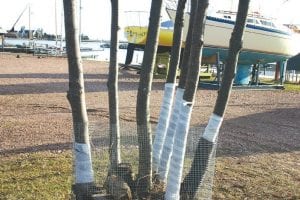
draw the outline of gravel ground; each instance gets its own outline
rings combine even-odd
[[[0,146],[2,150],[51,143],[70,142],[71,122],[70,107],[66,98],[66,93],[68,89],[68,75],[67,60],[63,58],[40,58],[24,55],[17,59],[15,55],[0,54],[0,89],[1,135]],[[300,92],[288,92],[281,90],[258,91],[252,90],[234,90],[231,95],[220,137],[219,154],[246,154],[255,152],[284,151],[299,150],[300,136],[300,125],[299,121],[300,115]],[[90,124],[105,124],[108,119],[108,101],[106,84],[108,64],[103,62],[89,61],[83,61],[85,77],[86,99],[89,116]],[[135,122],[135,113],[136,97],[139,78],[135,71],[120,70],[119,89],[119,99],[121,123]],[[213,109],[217,93],[215,90],[206,90],[199,88],[191,122],[192,127],[205,126]],[[151,121],[157,122],[162,97],[164,81],[163,79],[154,79],[151,96]]]
[[[68,73],[67,60],[63,58],[39,58],[23,54],[18,58],[13,54],[0,54],[0,137],[0,155],[10,155],[24,152],[63,149],[70,148],[72,129],[70,107],[66,98],[66,92],[68,88]],[[223,125],[221,129],[217,157],[233,157],[250,156],[267,153],[291,153],[300,151],[300,93],[277,90],[260,91],[256,90],[234,90],[231,95]],[[106,131],[108,123],[108,100],[106,83],[107,79],[108,62],[83,61],[85,78],[86,100],[91,130],[95,131],[97,127]],[[139,78],[135,71],[121,69],[119,79],[119,100],[121,124],[124,128],[124,132],[129,132],[133,129],[127,124],[135,124],[135,113],[136,97]],[[206,90],[200,88],[197,93],[196,101],[193,112],[191,126],[196,129],[202,130],[208,120],[213,108],[217,94],[217,90]],[[164,79],[154,79],[151,96],[151,119],[153,123],[157,122],[163,91]]]

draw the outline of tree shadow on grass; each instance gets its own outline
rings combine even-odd
[[[69,142],[64,142],[66,143],[56,143],[46,144],[31,146],[20,148],[8,149],[0,150],[0,156],[7,156],[21,154],[28,153],[32,153],[48,151],[60,151],[71,150],[72,148],[73,143]],[[90,142],[92,150],[93,149],[108,149],[109,145],[109,135],[107,131],[104,133],[102,133],[102,136],[92,136]],[[121,144],[124,148],[138,145],[137,141],[137,137],[136,134],[132,134],[134,135],[122,135],[121,138]]]
[[[10,149],[1,150],[0,152],[0,156],[7,156],[20,154],[27,153],[31,153],[47,151],[56,151],[60,150],[61,151],[65,150],[69,150],[72,148],[72,144],[71,142],[68,142],[64,143],[59,143],[47,144],[32,146],[22,148]]]

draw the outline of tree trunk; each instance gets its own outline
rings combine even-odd
[[[173,37],[173,41],[171,53],[170,67],[169,68],[167,79],[165,86],[164,94],[162,103],[157,127],[154,141],[153,146],[153,162],[154,170],[158,172],[158,167],[160,162],[160,158],[164,141],[166,136],[166,132],[169,124],[171,109],[173,102],[173,98],[175,90],[176,83],[176,74],[179,62],[180,55],[181,49],[183,27],[184,17],[184,11],[186,0],[179,0],[177,8]]]
[[[78,23],[76,19],[76,0],[64,0],[64,6],[66,45],[68,58],[69,74],[69,90],[67,94],[67,98],[69,101],[72,111],[73,125],[73,129],[75,141],[74,142],[75,164],[75,181],[74,192],[76,196],[76,199],[89,199],[91,196],[90,190],[89,188],[94,185],[94,181],[90,148],[89,140],[88,119],[86,109],[84,85],[82,62],[80,52],[79,42]]]
[[[188,61],[190,57],[191,42],[192,36],[193,26],[198,1],[191,1],[191,12],[190,16],[188,32],[186,40],[186,45],[184,51],[183,59],[181,65],[181,71],[180,76],[179,85],[176,91],[176,94],[175,99],[170,118],[169,124],[167,129],[165,138],[160,158],[159,167],[158,169],[159,173],[159,178],[164,182],[166,182],[167,176],[169,171],[169,167],[171,155],[173,150],[174,137],[176,130],[178,119],[179,112],[181,104],[183,97],[184,90],[187,71],[188,65]]]
[[[155,60],[156,53],[158,44],[158,40],[160,24],[160,19],[162,3],[162,0],[152,0],[148,30],[147,38],[140,77],[138,92],[137,97],[136,115],[137,123],[137,129],[139,148],[139,166],[138,173],[139,179],[137,189],[141,195],[148,195],[150,190],[152,186],[152,139],[150,119],[150,111],[149,107],[150,101],[150,95],[153,76],[153,72]]]
[[[246,22],[248,11],[249,4],[250,0],[240,0],[238,10],[236,22],[231,36],[229,50],[223,77],[222,82],[216,102],[216,104],[213,113],[214,113],[219,116],[223,117],[225,111],[227,106],[228,101],[231,91],[236,71],[236,68],[240,51],[242,48],[242,39],[246,23]]]
[[[192,42],[193,26],[196,13],[198,4],[198,0],[194,0],[192,1],[191,2],[191,8],[190,15],[188,32],[186,37],[186,41],[184,50],[183,59],[180,67],[181,71],[180,76],[178,88],[183,88],[185,87],[185,83],[188,70],[188,64],[190,57],[191,46]]]
[[[198,0],[197,10],[193,26],[192,39],[190,57],[188,66],[188,70],[187,77],[185,85],[185,91],[183,97],[183,101],[181,105],[178,123],[176,130],[173,151],[171,158],[170,164],[170,168],[165,198],[168,200],[175,199],[180,199],[180,187],[183,169],[184,159],[187,137],[189,129],[190,118],[191,116],[194,98],[198,85],[200,70],[199,68],[202,55],[204,31],[205,25],[206,16],[206,12],[208,5],[208,0]]]
[[[179,0],[178,3],[175,21],[174,26],[173,40],[172,44],[171,55],[170,65],[167,78],[166,83],[175,83],[176,79],[176,74],[179,63],[179,59],[182,45],[182,37],[184,22],[184,12],[185,8],[186,0]]]
[[[194,198],[199,187],[203,179],[214,148],[216,148],[216,143],[220,127],[222,123],[224,113],[226,109],[228,101],[231,91],[233,83],[238,59],[239,53],[242,47],[242,39],[245,27],[249,4],[250,0],[240,0],[238,10],[236,22],[231,36],[228,56],[220,90],[219,91],[213,113],[210,119],[203,135],[200,139],[198,143],[191,168],[188,174],[185,178],[182,184],[181,195],[187,197],[190,199]]]
[[[120,132],[119,121],[118,98],[118,65],[117,60],[118,38],[118,29],[119,31],[118,21],[119,19],[118,0],[111,0],[111,6],[112,10],[111,15],[111,37],[110,56],[109,75],[107,84],[108,88],[109,98],[109,103],[110,125],[110,158],[111,168],[114,172],[121,161],[120,148]]]

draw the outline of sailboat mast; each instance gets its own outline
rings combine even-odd
[[[28,38],[30,41],[31,37],[31,8],[30,3],[28,8],[29,10],[29,27]]]
[[[63,25],[64,21],[62,20],[64,20],[64,16],[63,9],[62,9],[61,10],[61,29],[60,44],[60,50],[62,53],[63,49],[63,43],[62,45],[63,41]],[[61,3],[62,7],[63,8],[63,4],[62,5]]]
[[[55,0],[55,41],[56,41],[55,46],[57,49],[58,43],[57,28],[57,0]]]
[[[82,7],[81,0],[79,0],[79,44],[81,44],[81,15]]]

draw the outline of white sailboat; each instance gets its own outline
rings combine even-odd
[[[299,34],[296,34],[291,30],[279,24],[272,18],[266,17],[257,12],[251,12],[248,16],[244,37],[243,48],[239,58],[239,64],[248,65],[259,63],[264,64],[279,61],[283,61],[300,52],[299,42]],[[218,11],[210,11],[206,19],[204,39],[204,45],[203,56],[210,56],[219,53],[220,59],[225,60],[227,56],[227,52],[229,47],[229,41],[235,22],[236,12],[220,10]],[[147,26],[127,26],[125,29],[125,36],[127,39],[129,44],[135,45],[139,47],[145,45],[148,28]],[[159,47],[171,47],[173,36],[173,30],[162,26],[160,30],[159,41]],[[184,43],[188,29],[189,13],[185,13],[185,17],[183,43]],[[166,10],[170,18],[173,22],[175,21],[176,11],[174,8],[168,8],[167,6]]]
[[[292,31],[285,27],[276,23],[274,19],[265,17],[256,12],[248,14],[247,23],[244,35],[243,48],[241,55],[241,62],[245,64],[253,64],[258,62],[265,63],[283,60],[297,54],[300,50],[299,45],[295,42],[297,37]],[[222,52],[227,50],[229,45],[229,41],[235,23],[236,13],[234,12],[220,10],[207,16],[205,27],[204,42],[205,49],[203,54],[209,54],[215,52]],[[188,12],[185,16],[184,37],[185,38],[187,33],[189,18]],[[176,10],[166,9],[172,21],[175,21]]]

